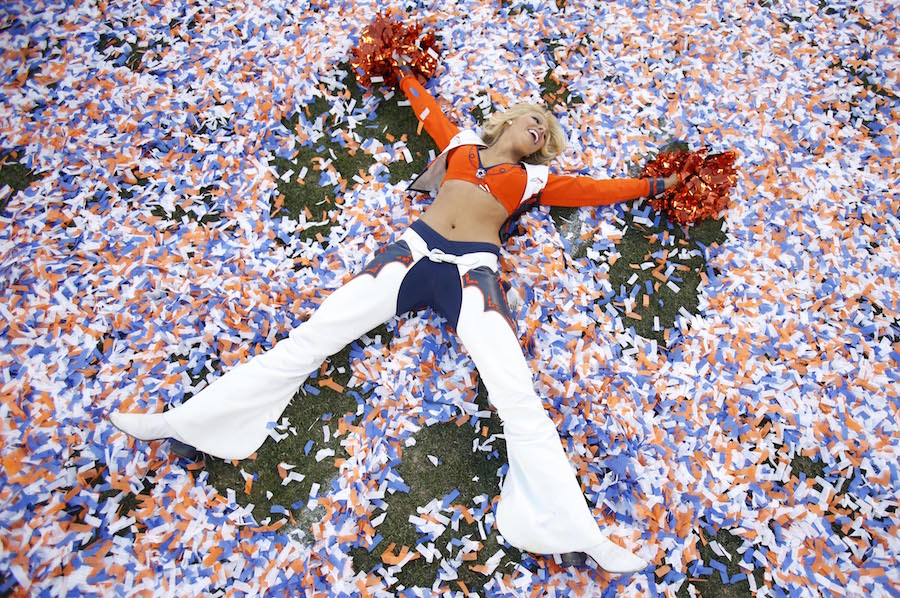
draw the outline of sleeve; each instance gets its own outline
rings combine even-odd
[[[601,180],[586,176],[555,175],[551,173],[540,197],[540,204],[552,206],[577,207],[606,205],[661,193],[664,187],[662,179],[640,178],[642,179],[626,178]]]
[[[429,94],[413,75],[407,75],[400,81],[400,88],[409,100],[418,119],[423,123],[426,130],[441,151],[447,146],[452,138],[459,132],[459,128],[451,122],[444,114],[435,98]]]

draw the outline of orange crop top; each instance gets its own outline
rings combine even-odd
[[[628,178],[601,180],[586,176],[557,175],[550,172],[546,185],[538,196],[538,203],[545,205],[573,207],[607,205],[646,196],[652,192],[657,193],[663,190],[662,179],[636,179]],[[526,187],[527,177],[524,166],[520,164],[498,164],[485,169],[481,164],[477,145],[464,145],[450,151],[448,155],[447,170],[443,180],[453,179],[469,181],[486,190],[504,205],[510,215],[518,208]],[[408,75],[400,81],[400,87],[409,100],[416,115],[442,152],[460,130],[444,114],[437,102],[412,75]]]
[[[481,163],[479,147],[472,145],[464,145],[449,151],[447,163],[447,170],[443,180],[463,180],[473,183],[489,193],[501,202],[510,214],[516,209],[524,193],[527,177],[524,166],[520,164],[498,164],[485,169]]]

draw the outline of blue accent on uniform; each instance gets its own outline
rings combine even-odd
[[[499,274],[487,266],[481,266],[468,271],[462,278],[464,287],[475,286],[482,292],[484,301],[484,311],[494,311],[502,315],[515,333],[516,326],[502,286]]]
[[[509,216],[501,227],[499,233],[501,242],[504,243],[512,236],[519,234],[518,220],[524,213],[539,205],[541,194],[539,193],[520,203],[516,210]]]
[[[651,185],[651,189],[650,196],[652,197],[657,195],[665,190],[665,182],[663,178],[656,178],[650,179]]]
[[[454,330],[458,323],[461,307],[463,286],[457,265],[452,263],[431,261],[426,257],[411,267],[404,277],[398,293],[396,314],[431,307],[447,320]],[[500,256],[499,246],[485,242],[464,242],[448,240],[418,219],[410,226],[428,245],[429,250],[439,250],[446,254],[461,256],[473,253],[485,252]],[[485,296],[485,309],[497,311],[512,323],[512,317],[497,273],[485,266],[469,271],[466,276],[472,279],[466,285],[475,284]],[[389,263],[398,262],[408,265],[414,261],[411,250],[405,241],[401,240],[381,248],[359,275],[368,274],[374,277]]]
[[[429,307],[433,308],[446,319],[455,330],[458,321],[461,307],[462,293],[458,267],[454,264],[441,262],[433,262],[425,258],[416,263],[405,276],[401,285],[397,302],[397,314]]]
[[[411,251],[409,247],[405,241],[401,240],[379,249],[375,256],[357,276],[368,274],[375,278],[388,263],[399,262],[407,266],[412,263],[413,259]]]

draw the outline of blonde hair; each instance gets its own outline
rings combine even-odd
[[[563,151],[566,146],[566,138],[562,128],[555,116],[547,109],[537,104],[521,103],[513,106],[501,113],[496,112],[491,115],[487,122],[483,124],[483,139],[489,146],[494,144],[499,138],[507,121],[526,115],[535,114],[541,116],[547,125],[547,137],[546,142],[540,150],[524,157],[521,161],[533,164],[543,164],[548,162]]]

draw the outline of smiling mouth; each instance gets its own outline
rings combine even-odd
[[[529,134],[531,135],[534,142],[536,144],[540,142],[540,135],[537,131],[531,130],[529,130]]]

